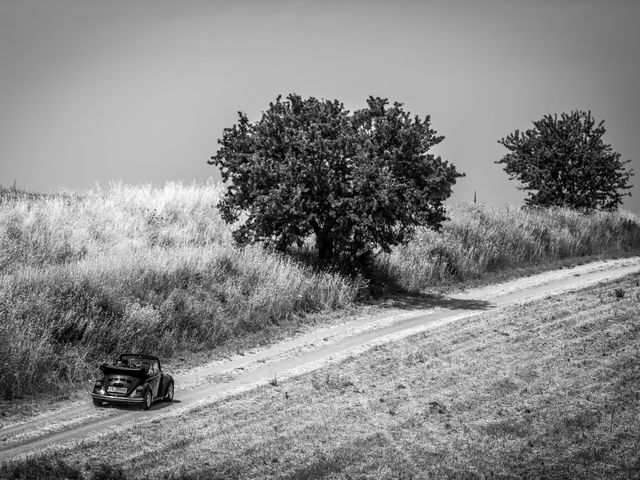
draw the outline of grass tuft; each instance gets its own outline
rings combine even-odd
[[[80,469],[71,465],[63,460],[55,456],[45,455],[28,457],[23,460],[7,463],[0,465],[0,478],[8,480],[83,480],[84,477]]]

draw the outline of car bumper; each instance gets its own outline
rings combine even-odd
[[[95,393],[91,393],[91,395],[94,400],[117,404],[142,404],[144,401],[144,397],[120,397],[108,395],[104,395]]]

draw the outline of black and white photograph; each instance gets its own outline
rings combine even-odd
[[[72,480],[375,479],[432,480],[640,479],[640,0],[0,0],[0,480]]]

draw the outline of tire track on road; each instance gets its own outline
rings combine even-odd
[[[86,405],[66,409],[19,424],[0,429],[0,461],[37,450],[87,438],[99,434],[109,434],[141,422],[147,422],[169,415],[179,415],[185,411],[264,385],[271,378],[282,380],[311,371],[360,353],[376,345],[390,342],[428,329],[517,303],[521,303],[582,288],[640,272],[640,256],[626,259],[596,262],[568,269],[558,270],[472,290],[450,297],[435,300],[433,308],[408,311],[396,308],[391,314],[362,318],[339,325],[319,328],[311,332],[258,351],[217,362],[188,374],[176,376],[176,401],[170,404],[161,402],[144,412],[132,407],[95,409],[88,398]],[[198,385],[188,389],[178,388],[184,384]]]

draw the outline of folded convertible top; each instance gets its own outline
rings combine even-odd
[[[147,370],[141,367],[135,368],[131,368],[113,365],[108,364],[104,363],[105,364],[100,365],[99,369],[106,374],[120,374],[135,377],[143,377],[147,375]]]

